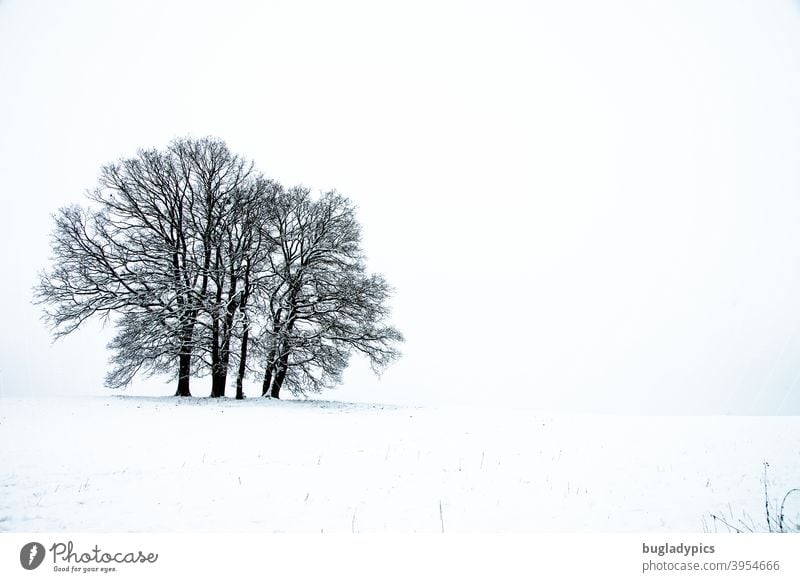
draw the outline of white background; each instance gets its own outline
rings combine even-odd
[[[735,579],[744,582],[797,580],[796,536],[745,535],[561,534],[507,535],[352,535],[186,534],[34,534],[4,534],[0,540],[0,573],[15,579],[59,580],[66,577],[76,580],[110,579],[120,581],[192,579],[213,580],[221,579],[252,580],[275,578],[286,580],[308,580],[313,579],[406,581],[410,579],[505,580],[616,580],[623,582],[648,579],[661,581],[688,580],[703,582]],[[84,553],[98,546],[101,553],[132,552],[159,553],[155,564],[121,564],[115,573],[55,573],[50,549],[53,544],[73,541],[73,552]],[[643,563],[690,562],[699,564],[740,561],[779,563],[779,570],[688,572],[651,571],[643,575]],[[43,544],[48,552],[44,562],[29,575],[20,567],[21,546],[33,540]],[[662,557],[642,553],[644,544],[655,546],[714,546],[714,553],[698,553],[687,559],[670,553]],[[64,566],[60,557],[55,565]]]

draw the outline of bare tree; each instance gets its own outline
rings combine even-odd
[[[264,303],[266,316],[259,343],[265,364],[262,394],[278,398],[285,383],[292,393],[316,392],[339,382],[353,349],[368,357],[374,370],[378,372],[399,355],[396,345],[403,340],[401,333],[386,323],[391,290],[381,275],[367,275],[365,260],[360,247],[360,228],[351,203],[344,196],[330,191],[314,201],[306,188],[293,188],[277,201],[274,210],[272,238],[278,251],[271,257],[271,267],[277,279]]]
[[[199,349],[213,353],[212,366],[220,360],[212,345],[209,350],[205,327],[214,328],[215,317],[208,317],[209,298],[220,293],[221,278],[213,261],[220,245],[223,220],[234,192],[250,177],[251,168],[217,139],[177,139],[164,151],[140,150],[136,156],[102,167],[98,187],[88,194],[94,208],[65,207],[56,214],[53,238],[53,267],[42,273],[35,291],[36,300],[45,306],[45,317],[58,337],[70,333],[92,316],[118,316],[118,335],[111,343],[115,367],[106,380],[111,388],[126,384],[140,369],[148,373],[164,372],[177,363],[177,395],[190,396],[189,381],[193,371],[193,357]]]
[[[197,344],[210,369],[212,382],[211,397],[224,397],[231,354],[233,323],[240,299],[241,264],[245,234],[239,219],[244,215],[242,205],[258,203],[258,193],[250,193],[264,182],[254,170],[252,163],[232,153],[223,142],[216,140],[184,140],[173,144],[172,149],[180,163],[180,169],[193,196],[190,227],[198,252],[194,255],[198,262],[195,269],[202,275],[197,295],[202,316],[199,320],[204,340]]]
[[[259,178],[250,181],[246,186],[239,188],[232,200],[232,205],[224,223],[223,234],[215,260],[218,266],[214,280],[218,290],[224,288],[224,293],[216,295],[212,311],[219,321],[217,338],[219,342],[219,371],[216,397],[224,395],[227,372],[233,353],[232,342],[236,333],[237,317],[239,328],[239,362],[236,379],[236,399],[243,399],[243,381],[246,373],[250,331],[250,299],[262,289],[268,289],[276,277],[268,270],[269,258],[274,249],[274,241],[266,235],[272,208],[281,192],[280,185],[272,181]]]
[[[391,290],[382,276],[368,274],[360,244],[360,229],[351,203],[343,196],[331,191],[314,200],[306,188],[283,189],[278,183],[262,178],[249,161],[232,153],[221,140],[208,138],[175,140],[164,150],[140,150],[137,155],[102,167],[97,188],[89,193],[90,208],[65,207],[55,215],[52,266],[41,274],[34,294],[57,338],[70,333],[92,316],[114,322],[117,334],[110,343],[112,369],[105,381],[110,388],[127,385],[137,373],[170,373],[177,378],[176,396],[190,396],[190,376],[211,373],[211,397],[225,396],[228,370],[236,362],[236,398],[244,398],[244,376],[253,371],[252,354],[264,374],[263,393],[278,397],[284,384],[296,395],[337,384],[352,352],[365,353],[377,373],[397,356],[401,333],[386,323]]]
[[[137,370],[163,371],[167,361],[177,356],[178,395],[188,396],[196,307],[194,288],[198,274],[193,270],[185,216],[190,194],[175,167],[171,154],[152,150],[141,150],[136,157],[105,166],[101,171],[99,187],[88,195],[98,206],[93,209],[83,209],[73,206],[62,209],[55,215],[55,228],[52,239],[53,268],[42,273],[35,294],[38,302],[45,305],[45,316],[57,337],[71,333],[90,317],[122,315],[126,323],[113,345],[121,346],[134,338],[147,339],[147,344],[127,352],[137,358],[108,376],[107,383],[113,387],[126,383]],[[158,328],[158,337],[151,334]]]

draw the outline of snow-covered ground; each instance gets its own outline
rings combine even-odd
[[[383,531],[694,531],[713,530],[710,511],[761,530],[764,512],[763,461],[769,461],[768,481],[771,498],[800,485],[800,419],[793,417],[657,417],[545,416],[514,408],[413,408],[311,401],[179,399],[174,398],[113,397],[0,399],[0,531]],[[796,520],[800,505],[786,506]]]

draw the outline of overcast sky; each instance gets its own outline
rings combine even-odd
[[[37,271],[47,265],[51,213],[64,204],[81,203],[103,164],[143,147],[164,146],[175,136],[218,136],[274,179],[319,190],[334,187],[357,201],[370,268],[384,273],[395,287],[394,320],[407,336],[403,358],[376,381],[364,363],[353,364],[344,386],[324,397],[423,404],[497,402],[551,411],[678,413],[800,414],[800,3],[791,0],[493,2],[80,2],[0,0],[0,190],[3,211],[0,302],[5,308],[0,339],[0,394],[103,394],[109,332],[95,325],[53,345],[30,298]],[[136,382],[127,393],[171,394],[174,386],[156,382]],[[194,380],[193,393],[207,396],[209,380]]]

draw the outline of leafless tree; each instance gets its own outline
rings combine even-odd
[[[249,176],[252,169],[217,139],[177,139],[165,150],[140,150],[137,155],[102,167],[98,187],[89,193],[92,208],[66,207],[56,214],[52,245],[52,268],[42,273],[35,291],[36,300],[45,306],[45,316],[58,338],[75,330],[90,317],[118,318],[118,335],[111,343],[115,368],[107,377],[108,386],[117,387],[129,382],[137,371],[162,372],[177,364],[177,395],[189,397],[194,354],[208,345],[201,341],[203,320],[213,288],[214,251],[219,245],[220,225],[227,210],[226,201]]]
[[[271,237],[277,250],[270,258],[270,266],[277,279],[263,301],[265,318],[259,343],[265,365],[262,394],[278,398],[284,384],[295,394],[318,391],[339,382],[353,349],[368,357],[374,370],[378,372],[399,355],[397,345],[404,338],[395,328],[387,324],[390,288],[381,275],[368,275],[360,243],[360,228],[352,205],[347,198],[335,192],[327,192],[315,201],[307,189],[298,187],[290,190],[275,203]]]
[[[250,331],[250,299],[262,290],[270,288],[276,278],[268,268],[270,255],[274,250],[274,241],[267,235],[273,206],[282,191],[280,185],[273,181],[258,178],[249,182],[245,187],[238,189],[224,224],[222,237],[215,257],[214,284],[217,290],[210,313],[218,320],[217,333],[211,335],[217,337],[219,358],[216,393],[212,390],[212,396],[224,395],[227,372],[233,354],[232,345],[238,321],[239,341],[239,360],[236,379],[236,399],[243,398],[243,381],[246,373]]]
[[[244,215],[242,204],[257,204],[258,190],[265,183],[255,171],[252,164],[229,150],[222,141],[215,140],[181,140],[171,145],[193,200],[189,227],[196,250],[195,256],[197,272],[201,274],[197,296],[200,331],[203,340],[195,344],[210,370],[212,382],[211,397],[225,396],[227,375],[230,362],[233,322],[240,298],[241,263],[245,238],[239,219]]]
[[[221,140],[208,138],[175,140],[164,150],[140,150],[136,156],[102,167],[97,188],[89,193],[90,207],[66,206],[55,215],[52,266],[41,274],[34,294],[57,338],[70,333],[92,316],[112,321],[117,333],[110,343],[112,368],[106,379],[108,387],[124,386],[137,374],[171,373],[177,378],[176,396],[190,396],[190,376],[211,373],[211,397],[225,396],[230,365],[236,362],[236,398],[243,398],[244,376],[256,368],[264,371],[263,393],[278,397],[284,384],[294,393],[315,392],[338,382],[353,350],[365,354],[377,372],[397,357],[401,333],[386,323],[391,290],[382,276],[368,274],[360,243],[360,228],[350,201],[333,191],[314,199],[306,188],[283,189],[278,183],[263,178],[246,159],[232,153]]]

